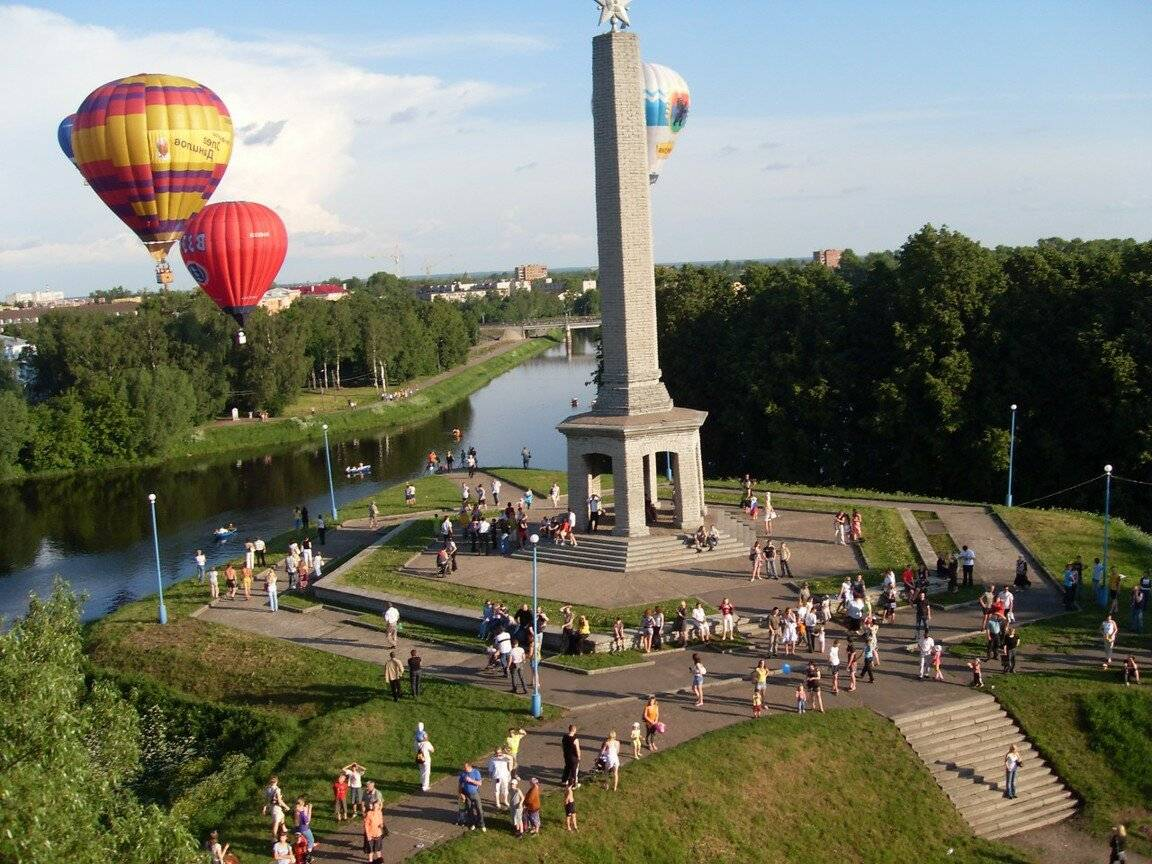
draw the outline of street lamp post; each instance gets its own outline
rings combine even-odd
[[[322,427],[324,438],[326,463],[330,496],[331,514],[331,520],[334,525],[338,520],[338,516],[334,493],[334,487],[329,445],[328,434],[328,424],[324,423]]]
[[[1110,523],[1110,495],[1111,481],[1113,466],[1109,464],[1104,466],[1106,478],[1106,486],[1103,543],[1102,563],[1104,579],[1104,585],[1107,586],[1109,577],[1108,560],[1109,535]],[[1108,592],[1105,592],[1105,598]]]
[[[1010,407],[1011,411],[1010,436],[1010,447],[1008,473],[1008,485],[1006,501],[1006,507],[1013,507],[1013,480],[1014,450],[1015,432],[1017,405],[1014,402]]]
[[[163,625],[167,624],[168,618],[163,593],[162,575],[159,549],[156,510],[156,501],[157,497],[155,493],[149,493],[148,498],[150,505],[151,519],[159,599],[159,623]]]
[[[540,535],[532,534],[529,539],[532,546],[532,606],[534,645],[532,666],[533,670],[533,692],[531,700],[531,712],[533,717],[539,719],[542,715],[542,703],[539,679],[539,660],[543,645],[542,635],[539,633],[537,552]]]

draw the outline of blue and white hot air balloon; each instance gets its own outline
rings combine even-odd
[[[687,84],[679,74],[666,66],[645,62],[644,67],[645,108],[647,130],[649,181],[653,184],[659,177],[663,164],[673,151],[676,138],[686,122],[690,106],[690,93]]]
[[[75,159],[72,142],[73,129],[76,117],[76,114],[70,114],[61,121],[58,127],[57,133],[58,137],[58,144],[65,155],[75,166]]]

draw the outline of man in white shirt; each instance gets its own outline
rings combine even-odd
[[[266,559],[266,543],[263,539],[258,537],[254,541],[254,548],[256,556],[256,562],[257,566],[263,567],[267,566]]]
[[[198,549],[194,557],[194,561],[197,568],[198,576],[198,583],[203,583],[205,578],[206,557],[202,550]]]
[[[692,617],[698,636],[705,642],[710,641],[710,629],[706,614],[702,605],[698,602],[692,611]]]
[[[495,636],[494,643],[499,655],[499,659],[503,674],[507,678],[509,674],[509,667],[512,644],[511,634],[504,628]]]
[[[497,747],[493,755],[488,762],[488,772],[494,786],[495,806],[499,809],[509,807],[509,795],[511,776],[511,760],[505,752],[503,747]]]
[[[973,585],[973,571],[976,556],[974,552],[965,544],[958,556],[960,562],[962,566],[963,578],[962,585]]]
[[[450,515],[446,514],[439,526],[441,538],[443,540],[449,539],[453,533],[453,525]]]
[[[519,680],[521,690],[526,695],[528,691],[523,674],[523,667],[526,661],[526,653],[523,647],[519,644],[517,640],[512,640],[511,644],[512,646],[509,656],[509,668],[511,680],[511,692],[517,693],[517,680]]]
[[[1005,585],[999,595],[999,598],[1003,604],[1006,618],[1009,622],[1015,622],[1014,609],[1014,595],[1011,591],[1009,586]]]
[[[491,547],[491,523],[486,517],[482,517],[479,523],[478,531],[480,547],[484,555],[489,555]]]
[[[493,479],[491,483],[491,488],[493,503],[493,507],[499,507],[499,500],[502,487],[502,482],[498,479]]]
[[[400,614],[397,608],[390,603],[387,603],[383,618],[386,626],[386,635],[390,642],[390,646],[394,649],[397,645],[397,639],[398,625],[400,618]]]
[[[925,635],[919,642],[920,665],[919,668],[919,678],[923,680],[929,667],[933,651],[936,643],[932,637]]]
[[[365,770],[364,766],[354,762],[342,769],[348,780],[348,800],[349,812],[363,815],[362,790],[362,777]]]

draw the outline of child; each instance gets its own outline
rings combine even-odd
[[[467,798],[462,791],[458,795],[458,808],[456,822],[456,826],[465,826],[468,822],[468,803]]]
[[[826,649],[825,634],[825,628],[823,624],[818,624],[815,631],[815,644],[817,653],[824,654]]]
[[[624,625],[622,619],[618,617],[615,619],[612,630],[612,634],[611,651],[616,652],[624,651],[625,645]]]
[[[1137,684],[1140,684],[1140,677],[1139,670],[1136,659],[1134,655],[1129,655],[1124,663],[1123,671],[1124,683],[1126,687],[1130,686],[1133,681]]]
[[[931,661],[931,667],[933,671],[933,680],[940,681],[944,680],[941,668],[943,646],[938,642],[933,649]]]
[[[979,658],[975,658],[967,664],[972,671],[972,677],[971,686],[976,687],[983,687],[984,683],[982,677],[981,662]]]
[[[578,831],[576,811],[576,806],[574,798],[574,784],[571,782],[565,784],[564,808],[566,820],[566,830],[571,831]]]
[[[755,689],[752,698],[752,716],[755,718],[761,718],[763,707],[763,698],[759,689]]]
[[[801,684],[797,686],[795,694],[798,714],[802,714],[805,713],[806,707],[806,691],[802,682]]]
[[[641,752],[643,744],[643,734],[641,730],[641,725],[638,721],[633,723],[632,729],[630,734],[630,738],[633,748],[633,756],[635,760],[641,758]]]

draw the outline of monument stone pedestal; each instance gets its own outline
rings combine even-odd
[[[675,491],[674,523],[684,530],[694,530],[706,517],[699,432],[707,413],[674,406],[663,382],[658,357],[643,70],[638,39],[634,33],[613,31],[593,38],[593,110],[595,147],[597,231],[602,318],[603,366],[596,403],[590,412],[566,418],[557,428],[567,438],[569,507],[579,513],[592,492],[600,493],[600,475],[612,472],[615,520],[613,534],[626,538],[648,536],[644,499],[657,502],[657,453],[670,453]]]

